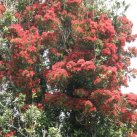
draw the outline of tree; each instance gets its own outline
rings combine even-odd
[[[6,92],[7,100],[3,94],[1,95],[4,100],[0,105],[2,109],[0,118],[1,134],[8,136],[15,136],[19,137],[26,136],[31,137],[48,136],[55,137],[59,136],[68,137],[116,137],[133,136],[136,129],[137,115],[136,111],[137,107],[137,95],[133,94],[122,94],[120,90],[120,86],[127,86],[127,79],[132,76],[135,78],[136,70],[130,68],[130,58],[137,56],[137,49],[134,47],[125,48],[126,42],[135,41],[136,35],[132,35],[132,22],[127,19],[124,13],[128,6],[125,2],[114,1],[110,10],[104,1],[73,0],[47,0],[43,3],[36,1],[21,0],[16,2],[15,6],[16,10],[11,13],[2,11],[2,15],[0,24],[1,30],[1,42],[0,81],[6,88],[8,95]],[[121,8],[122,12],[117,11]]]

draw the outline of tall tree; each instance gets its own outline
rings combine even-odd
[[[126,42],[135,41],[136,35],[132,35],[132,22],[127,19],[124,13],[128,6],[125,2],[114,1],[110,3],[111,8],[107,7],[108,1],[105,2],[101,0],[96,1],[84,0],[47,0],[43,2],[27,0],[21,0],[16,2],[14,15],[10,16],[2,11],[1,24],[1,28],[2,40],[1,44],[0,79],[1,83],[7,83],[7,90],[10,90],[13,102],[7,107],[14,112],[5,120],[9,121],[3,127],[0,123],[3,132],[7,128],[8,134],[20,137],[24,136],[33,137],[46,136],[46,134],[52,137],[62,136],[65,137],[114,137],[133,136],[136,129],[137,115],[136,111],[137,107],[137,95],[133,94],[122,94],[120,90],[121,86],[128,86],[127,81],[130,76],[135,76],[136,70],[130,68],[130,58],[137,56],[137,49],[134,47],[125,48]],[[5,112],[2,112],[1,119],[3,118]]]

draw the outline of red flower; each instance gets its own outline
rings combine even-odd
[[[111,55],[111,52],[109,48],[106,48],[102,50],[102,54],[105,55]]]
[[[89,113],[95,111],[96,111],[96,109],[92,103],[92,102],[88,100],[84,102],[85,110],[83,110],[87,113],[88,112]]]
[[[137,95],[133,93],[128,93],[130,94],[124,94],[125,97],[130,108],[131,107],[133,109],[137,109]]]
[[[12,131],[10,131],[3,136],[6,137],[11,137],[15,135],[16,133],[16,131],[14,130]]]
[[[58,62],[53,65],[52,66],[52,70],[55,70],[61,68],[63,69],[65,66],[66,62],[62,61],[60,62]]]
[[[73,61],[69,61],[66,65],[66,68],[71,71],[72,69],[73,71],[74,66],[75,68],[77,64]]]
[[[19,19],[21,17],[19,13],[17,11],[14,15],[15,17]]]
[[[6,9],[2,2],[0,4],[0,18],[6,10]]]
[[[93,61],[87,61],[85,62],[81,65],[82,69],[87,71],[91,70],[95,70],[96,67],[95,66]]]
[[[46,75],[46,77],[48,84],[54,85],[58,85],[59,84],[60,86],[60,83],[63,87],[63,81],[65,85],[69,77],[69,73],[64,69],[60,68],[56,68],[58,69],[50,70]]]
[[[135,56],[136,58],[137,54],[137,48],[133,46],[134,47],[128,47],[129,52]]]
[[[103,80],[101,78],[97,77],[94,81],[95,86],[96,85],[98,84]]]

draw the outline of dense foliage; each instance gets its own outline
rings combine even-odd
[[[20,0],[15,2],[14,7],[6,8],[2,2],[0,6],[0,32],[1,36],[0,41],[0,75],[1,91],[0,96],[1,100],[0,105],[0,132],[1,136],[25,137],[85,137],[135,137],[137,128],[137,95],[132,93],[128,94],[121,93],[121,86],[128,86],[127,81],[132,75],[134,78],[137,71],[130,67],[130,59],[137,56],[137,49],[134,47],[125,48],[126,42],[131,42],[135,40],[137,35],[132,35],[132,22],[127,19],[124,13],[128,7],[124,1],[122,2],[115,1],[111,2],[111,8],[107,7],[107,2],[100,1],[80,0],[46,0],[45,2],[25,0]]]

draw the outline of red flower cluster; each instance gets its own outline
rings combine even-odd
[[[120,102],[121,104],[121,95],[119,91],[102,90],[101,90],[102,89],[98,90],[97,90],[93,92],[92,92],[90,97],[93,102],[94,102],[95,106],[96,106],[98,107],[98,111],[100,111],[106,115],[110,115],[110,114],[115,116],[119,114],[119,110],[121,109]],[[101,101],[98,101],[99,100]]]
[[[69,61],[66,65],[66,69],[67,69],[71,72],[77,72],[85,70],[86,71],[95,70],[96,67],[95,66],[93,61],[86,61],[83,59],[79,59],[76,63],[73,61]]]
[[[37,76],[37,73],[35,69],[35,65],[36,65],[39,59],[39,51],[38,47],[40,43],[39,42],[39,36],[37,28],[33,27],[33,26],[28,30],[25,31],[19,24],[14,24],[9,27],[11,35],[10,41],[11,43],[12,56],[10,61],[7,63],[9,63],[7,77],[9,77],[9,79],[13,81],[13,82],[20,90],[21,91],[26,93],[27,94],[30,92],[35,91],[35,92],[39,91],[39,84],[40,80]]]
[[[130,94],[126,94],[124,95],[126,99],[128,106],[129,109],[136,110],[137,108],[137,95],[133,93],[128,93]]]
[[[134,45],[133,47],[128,47],[129,52],[135,57],[137,56],[137,49]]]
[[[118,29],[120,33],[125,33],[123,34],[130,35],[132,32],[132,26],[133,26],[132,22],[127,19],[126,16],[120,16],[122,17],[118,17],[118,20],[120,25]]]
[[[16,131],[14,130],[12,131],[7,132],[9,133],[4,134],[4,137],[13,137],[16,133]]]
[[[113,43],[108,43],[104,44],[104,49],[102,50],[102,54],[105,55],[109,55],[116,54],[117,50],[117,48],[115,44]]]
[[[71,23],[72,23],[72,27],[77,35],[78,35],[78,39],[81,41],[86,41],[93,42],[97,40],[97,35],[96,37],[97,33],[97,29],[98,25],[97,22],[95,22],[91,20],[85,20],[81,21],[77,20],[72,20]]]
[[[80,99],[68,96],[66,94],[58,92],[53,92],[55,93],[47,93],[45,94],[45,98],[46,104],[49,104],[50,105],[63,107],[69,110],[71,110],[82,111],[86,113],[90,113],[91,112],[96,111],[96,109],[93,104],[90,100]]]
[[[105,15],[101,15],[98,22],[99,23],[98,27],[99,31],[99,36],[100,34],[107,37],[108,38],[110,38],[114,36],[116,32],[115,33],[114,25],[113,27],[112,22],[110,18],[109,18]]]
[[[69,73],[64,69],[58,68],[47,72],[46,75],[46,77],[48,84],[52,85],[56,85],[57,86],[58,84],[61,85],[59,84],[64,85],[61,83],[65,83],[64,84],[68,81],[69,75]]]
[[[126,111],[122,112],[121,116],[121,120],[122,122],[126,122],[126,123],[135,125],[137,120],[137,113],[136,112],[132,112],[128,110],[124,110]]]
[[[112,89],[116,90],[114,89],[119,89],[120,84],[118,79],[117,78],[117,70],[118,70],[116,66],[108,66],[103,65],[99,66],[96,72],[99,74],[97,75],[96,76],[94,80],[94,84],[97,86],[101,85],[103,86],[104,84],[104,88],[108,88],[112,90]]]
[[[0,2],[0,18],[1,18],[3,14],[6,10],[6,9],[2,2]]]

